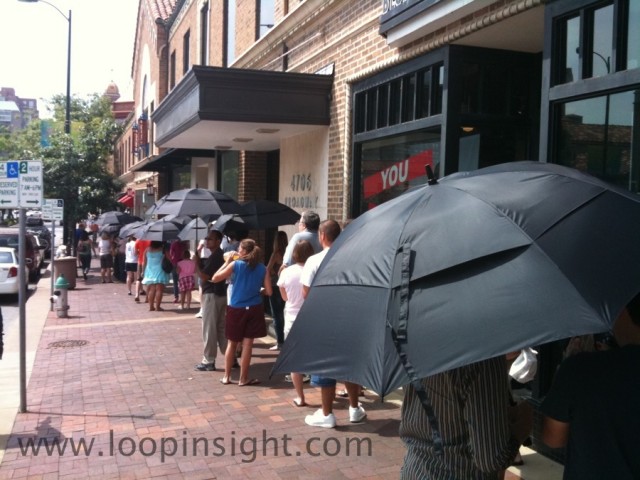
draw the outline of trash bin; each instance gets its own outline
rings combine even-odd
[[[73,289],[76,287],[77,269],[77,258],[75,257],[68,256],[66,257],[53,258],[53,267],[54,280],[58,278],[62,274],[69,285],[69,289]]]

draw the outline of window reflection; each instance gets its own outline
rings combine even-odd
[[[635,192],[639,192],[640,154],[640,90],[635,90],[562,104],[558,107],[559,131],[557,136],[555,162],[588,172],[605,180]]]
[[[580,79],[580,68],[579,49],[580,45],[579,41],[580,27],[580,21],[579,16],[566,20],[565,29],[565,59],[564,70],[565,74],[564,78],[564,82],[571,82]]]
[[[593,55],[592,76],[595,77],[607,75],[611,70],[613,31],[613,4],[594,11],[593,43],[592,48]]]
[[[640,2],[636,1],[629,1],[629,14],[627,28],[628,32],[627,45],[627,63],[626,68],[629,69],[640,68],[640,28],[637,27],[640,25]]]

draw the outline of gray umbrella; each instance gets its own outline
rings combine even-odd
[[[208,227],[206,222],[197,216],[195,219],[193,219],[183,227],[178,236],[179,239],[184,241],[189,240],[195,241],[196,243],[206,235],[208,231]]]
[[[538,162],[516,162],[446,177],[438,183],[419,187],[360,216],[349,225],[329,250],[274,368],[274,372],[304,371],[364,384],[382,395],[412,380],[519,349],[577,335],[609,330],[622,307],[640,290],[640,197],[572,169]]]

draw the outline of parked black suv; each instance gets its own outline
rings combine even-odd
[[[29,281],[33,282],[38,280],[40,276],[40,270],[44,260],[43,253],[40,249],[44,247],[39,247],[33,234],[29,233],[26,233],[25,244],[26,249],[25,262],[29,271]],[[18,250],[19,242],[19,230],[13,227],[5,228],[3,226],[0,230],[0,246],[11,247]]]
[[[51,258],[51,233],[49,229],[45,226],[42,218],[32,216],[26,218],[25,230],[30,233],[38,237],[40,241],[40,245],[45,247],[43,251],[44,258]]]

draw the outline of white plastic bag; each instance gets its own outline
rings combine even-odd
[[[526,383],[530,381],[534,378],[537,371],[537,352],[529,347],[522,349],[522,350],[511,366],[509,374],[512,378],[520,383]]]

